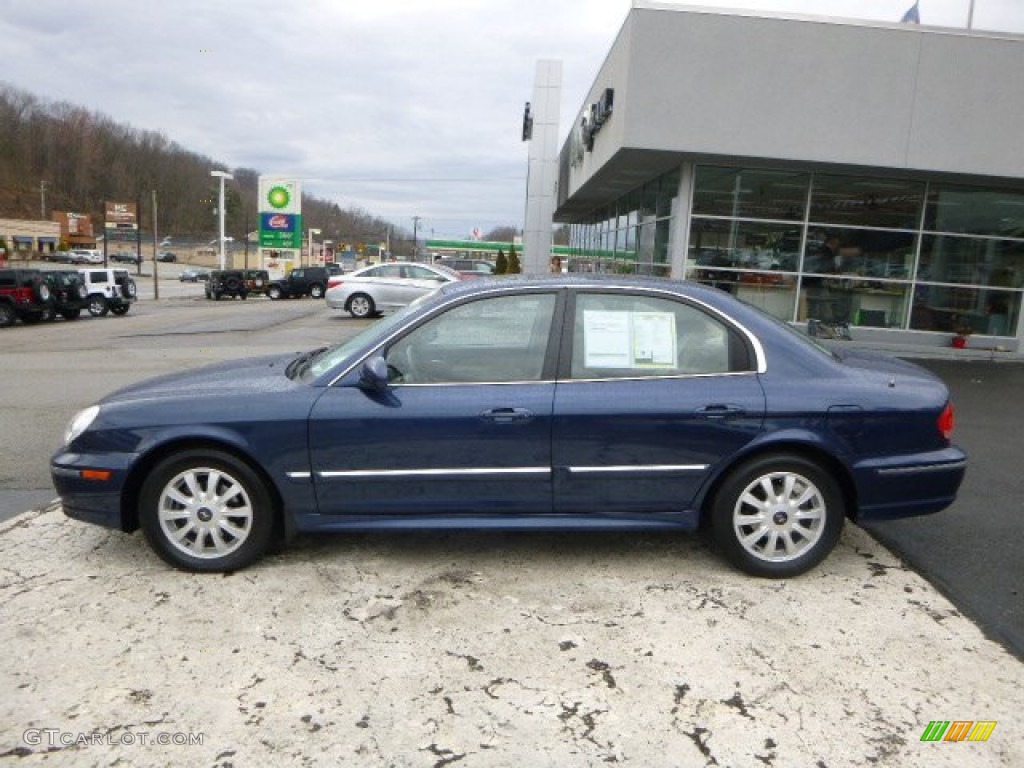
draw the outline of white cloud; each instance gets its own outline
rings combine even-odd
[[[44,99],[76,103],[136,127],[158,131],[184,147],[229,166],[300,175],[307,192],[408,225],[413,215],[422,217],[421,226],[437,235],[463,236],[474,226],[522,225],[527,151],[519,136],[523,103],[531,98],[535,61],[549,57],[563,61],[562,126],[564,135],[631,6],[629,0],[306,0],[290,3],[265,0],[174,0],[141,4],[134,0],[99,0],[81,5],[59,0],[0,0],[0,39],[4,40],[2,80]],[[755,10],[897,21],[913,0],[704,0],[701,5],[719,7],[741,5]],[[975,0],[975,27],[1024,33],[1024,4],[1016,0]],[[970,0],[920,0],[923,24],[965,26]]]

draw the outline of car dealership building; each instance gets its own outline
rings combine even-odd
[[[856,337],[947,346],[954,334],[971,334],[970,345],[1021,350],[1024,274],[1024,88],[1014,79],[1024,74],[1024,36],[979,31],[691,8],[636,1],[602,66],[560,154],[556,222],[571,224],[571,271],[637,272],[710,282],[788,322],[849,323]]]

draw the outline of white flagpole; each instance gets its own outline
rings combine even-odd
[[[970,0],[969,7],[967,30],[972,29],[973,25],[973,18],[974,12],[975,0]]]

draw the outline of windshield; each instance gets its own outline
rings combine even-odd
[[[318,377],[346,362],[375,339],[385,337],[393,328],[397,327],[419,308],[424,302],[432,298],[431,294],[419,298],[404,308],[375,322],[352,338],[336,346],[328,348],[311,360],[309,365],[300,375],[301,380],[307,381]]]

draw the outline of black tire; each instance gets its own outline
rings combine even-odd
[[[249,465],[231,455],[215,449],[194,449],[173,454],[160,462],[149,472],[138,498],[139,522],[148,543],[161,558],[173,566],[190,571],[221,572],[238,570],[254,562],[267,550],[273,534],[275,511],[271,496],[261,479]],[[222,546],[224,554],[214,552],[216,538]],[[188,499],[188,505],[174,499]],[[191,491],[190,486],[199,489],[198,493]]]
[[[309,290],[309,294],[311,298],[318,299],[324,296],[325,291],[323,286],[318,284],[313,284]]]
[[[60,314],[67,320],[70,321],[77,320],[80,316],[81,312],[81,308],[72,308],[63,310]]]
[[[89,297],[89,302],[87,307],[90,314],[94,317],[106,316],[109,311],[109,305],[105,297],[97,294]]]
[[[15,324],[17,318],[14,309],[7,304],[0,303],[0,327],[8,327]]]
[[[23,324],[37,324],[46,318],[45,314],[45,310],[37,310],[39,311],[26,312],[21,317]]]
[[[137,287],[133,279],[129,277],[124,280],[121,286],[121,292],[124,298],[129,299],[134,299],[137,295]]]
[[[224,292],[227,293],[237,294],[241,289],[241,285],[238,279],[232,278],[226,281],[224,285]]]
[[[242,291],[239,295],[242,300],[246,300],[250,292],[246,291]]]
[[[267,296],[272,300],[276,301],[282,298],[282,292],[279,286],[270,286],[267,291]]]
[[[222,293],[219,291],[214,291],[213,293],[213,297],[215,301],[220,301],[222,297]]]
[[[358,293],[349,298],[347,309],[354,318],[363,319],[373,316],[376,310],[374,301],[370,296],[362,293]]]
[[[128,303],[119,303],[113,304],[110,308],[112,313],[118,316],[122,316],[126,315],[129,310],[131,305]]]
[[[758,457],[736,468],[717,491],[711,509],[711,527],[715,541],[730,561],[746,573],[759,577],[782,578],[799,575],[818,565],[834,548],[842,531],[845,515],[845,502],[837,481],[818,463],[797,455],[777,454]]]

